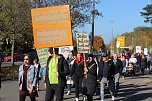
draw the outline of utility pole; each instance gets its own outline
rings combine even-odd
[[[14,66],[14,44],[15,38],[15,34],[13,32],[12,43],[12,48],[11,57],[12,55],[11,60],[12,66]]]
[[[94,16],[95,4],[95,0],[93,0],[92,3],[92,51],[94,48],[93,44],[94,46]]]
[[[11,42],[12,40],[12,46],[11,57],[11,61],[13,67],[14,65],[14,45],[15,41],[16,27],[15,23],[16,17],[15,19],[16,15],[16,11],[14,7],[14,14],[12,19],[13,25],[13,29],[12,38]],[[16,2],[15,0],[11,2],[13,3],[11,4],[14,4],[15,6]]]

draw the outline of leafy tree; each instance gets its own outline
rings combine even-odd
[[[105,47],[104,41],[102,37],[100,36],[96,36],[94,37],[94,41],[95,45],[94,43],[94,48],[98,53],[101,49],[102,51]]]
[[[48,7],[53,6],[66,5],[66,4],[70,5],[71,17],[71,21],[72,27],[73,29],[77,27],[83,27],[85,23],[91,23],[91,15],[92,11],[91,13],[92,7],[92,0],[31,0],[32,6],[33,8],[42,7]],[[94,11],[95,15],[99,16],[102,15],[98,10],[96,10]],[[97,1],[94,3],[99,3],[99,0],[95,0]]]
[[[138,27],[134,28],[134,31],[129,33],[127,32],[121,35],[124,36],[125,36],[126,39],[125,44],[127,46],[142,46],[142,48],[148,47],[146,48],[148,48],[152,47],[152,39],[151,41],[152,37],[152,33],[151,35],[152,31],[152,27]]]
[[[13,39],[15,39],[15,50],[22,51],[27,50],[28,48],[33,46],[33,38],[31,20],[31,8],[46,7],[62,5],[69,4],[70,6],[71,16],[71,20],[73,31],[74,33],[74,28],[84,26],[85,23],[90,23],[91,21],[91,14],[92,4],[92,0],[0,0],[0,36],[2,36],[2,33],[5,37],[2,39],[5,40],[6,38],[10,38],[11,43]],[[96,10],[95,9],[95,14],[98,15],[100,15],[100,13]],[[97,3],[100,1],[98,0],[95,2]],[[15,37],[16,38],[13,38],[13,34]],[[10,46],[9,48],[11,48]],[[21,47],[18,47],[19,46]]]
[[[152,4],[148,4],[150,5],[145,5],[147,6],[143,8],[144,12],[139,12],[141,13],[141,17],[142,15],[145,19],[144,22],[149,23],[151,23],[152,26]]]
[[[15,40],[15,50],[21,50],[19,51],[25,50],[25,47],[31,46],[33,44],[32,29],[31,23],[30,6],[29,2],[26,0],[1,0],[0,4],[1,6],[0,19],[1,27],[0,25],[0,30],[2,34],[5,34],[5,38],[9,38],[12,43],[12,40]],[[22,47],[22,49],[18,49],[20,48],[18,46]],[[14,38],[13,36],[14,34]]]

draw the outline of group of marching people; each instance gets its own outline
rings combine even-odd
[[[75,100],[78,101],[80,100],[80,93],[82,96],[84,101],[87,99],[87,101],[93,101],[93,97],[98,87],[98,84],[100,84],[100,93],[101,101],[104,101],[104,90],[106,85],[107,85],[111,95],[112,101],[114,101],[117,94],[119,90],[119,83],[120,75],[122,72],[123,68],[123,64],[121,60],[119,59],[117,54],[113,54],[112,59],[108,54],[104,53],[103,53],[100,59],[96,58],[93,54],[88,54],[88,60],[86,61],[83,54],[81,53],[77,53],[75,57],[73,51],[69,52],[69,56],[66,60],[61,54],[58,54],[58,48],[54,48],[54,53],[52,48],[50,48],[49,51],[51,55],[48,59],[45,74],[45,84],[46,88],[45,101],[53,101],[54,97],[55,94],[56,98],[56,101],[63,101],[65,86],[68,90],[67,95],[71,94],[71,89],[74,84],[75,90]],[[36,88],[38,89],[38,84],[39,76],[38,69],[35,68],[39,66],[30,64],[30,56],[25,54],[24,59],[24,64],[20,66],[19,71],[19,97],[20,101],[25,101],[27,95],[28,96],[30,97],[31,101],[36,101],[36,96],[38,96]]]
[[[146,69],[150,71],[148,72],[150,75],[151,71],[151,66],[152,60],[152,56],[149,54],[146,55],[142,53],[140,54],[141,53],[132,54],[129,56],[124,55],[126,54],[121,53],[120,58],[121,62],[122,61],[123,66],[122,75],[124,76],[122,76],[124,80],[125,76],[126,76],[130,74],[136,75],[136,72],[140,73],[141,71],[141,75],[145,75],[145,71]],[[130,69],[128,68],[132,68],[131,71],[130,73]]]
[[[85,61],[82,53],[77,53],[75,59],[73,59],[72,63],[68,64],[70,65],[70,69],[71,71],[69,76],[67,77],[73,78],[74,83],[75,87],[75,93],[76,101],[79,101],[79,94],[82,93],[83,99],[85,101],[86,98],[86,96],[88,101],[93,101],[93,97],[96,91],[99,82],[100,86],[100,91],[101,101],[104,101],[104,90],[106,83],[108,87],[113,101],[114,101],[119,89],[119,80],[122,69],[122,63],[120,59],[119,60],[117,54],[113,54],[113,58],[111,59],[109,55],[105,53],[104,53],[100,59],[97,59],[93,54],[89,54],[88,56],[88,60],[85,65]],[[70,90],[68,86],[68,91],[67,95],[70,93],[71,89]],[[86,64],[86,69],[85,67]]]

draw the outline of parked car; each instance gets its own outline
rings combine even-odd
[[[23,54],[21,53],[14,53],[14,60],[15,62],[19,61],[23,61]],[[9,55],[5,57],[4,60],[6,62],[7,62],[11,61],[12,57],[13,56]]]
[[[15,57],[17,61],[23,61],[23,59],[24,55],[21,53],[14,53],[14,57]]]

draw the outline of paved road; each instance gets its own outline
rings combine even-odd
[[[116,97],[116,101],[152,101],[152,85],[146,84],[151,80],[148,78],[152,78],[152,75],[144,75],[146,76],[142,76],[128,77],[124,80],[121,79],[120,82],[120,90],[118,96]],[[18,92],[17,81],[6,81],[2,82],[2,87],[0,91],[0,101],[18,101]],[[37,101],[44,101],[45,92],[44,87],[41,80],[40,89],[39,94],[39,98],[38,96]],[[71,95],[67,96],[66,94],[67,90],[65,88],[65,92],[64,101],[75,101],[74,95],[74,91]],[[111,101],[111,98],[109,94],[108,90],[106,90],[105,99],[105,101]],[[94,101],[100,101],[100,97],[98,96],[94,96]],[[26,101],[30,101],[28,97],[27,97]]]

